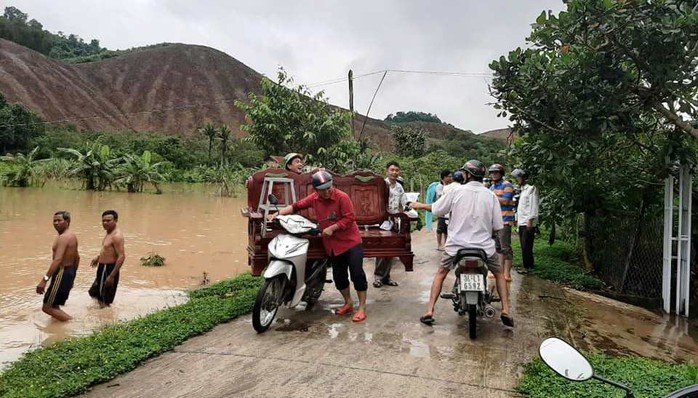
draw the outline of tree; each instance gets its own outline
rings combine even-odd
[[[138,192],[142,192],[145,184],[148,183],[152,184],[158,194],[162,192],[158,184],[166,180],[165,175],[161,172],[165,162],[152,162],[152,155],[150,151],[144,151],[141,156],[137,156],[130,154],[124,155],[123,162],[118,168],[116,182],[126,185],[127,191],[133,193]]]
[[[74,165],[69,171],[70,176],[77,177],[83,180],[85,189],[90,190],[102,191],[111,187],[116,178],[115,171],[121,159],[113,156],[109,146],[97,143],[86,143],[85,147],[82,152],[76,149],[70,148],[58,148],[59,151],[64,152],[73,156],[75,161]]]
[[[694,2],[675,0],[650,1],[570,0],[565,11],[556,16],[545,12],[538,17],[529,40],[532,46],[525,50],[517,49],[490,64],[495,74],[492,84],[492,92],[501,116],[509,116],[522,138],[513,146],[512,157],[530,172],[544,195],[543,219],[553,223],[583,213],[586,232],[591,219],[607,220],[605,231],[613,229],[613,214],[642,214],[649,206],[659,205],[662,180],[669,171],[664,159],[695,158],[693,142],[698,135],[693,127],[681,118],[681,113],[695,119],[696,69],[694,64],[698,50],[698,21]],[[591,236],[587,231],[585,239],[586,254],[592,255]]]
[[[396,153],[400,156],[410,156],[419,157],[425,154],[426,150],[426,137],[424,131],[420,129],[419,130],[403,126],[393,125],[391,128],[393,141]]]
[[[697,118],[698,69],[695,64],[698,53],[698,9],[695,2],[686,0],[637,1],[617,0],[569,0],[566,11],[557,16],[544,12],[537,19],[529,40],[533,47],[525,50],[517,49],[489,65],[495,72],[493,92],[503,116],[509,113],[519,128],[562,134],[582,132],[587,135],[598,135],[606,131],[634,135],[640,118],[654,118],[670,123],[680,131],[698,138],[698,130],[682,118],[682,113],[693,119]]]
[[[37,116],[18,104],[8,104],[0,92],[0,148],[3,153],[14,150],[24,150],[28,149],[30,140],[43,134],[43,126]]]
[[[36,147],[26,155],[19,153],[12,155],[0,156],[0,160],[11,164],[15,167],[5,175],[6,185],[16,187],[26,187],[38,184],[38,166],[46,160],[36,160],[35,157],[39,147]]]
[[[443,123],[436,114],[420,112],[411,111],[405,112],[400,111],[395,114],[389,114],[385,119],[386,122],[391,123],[399,123],[420,122]]]
[[[307,160],[317,165],[322,165],[329,168],[336,164],[335,153],[331,148],[344,140],[350,140],[349,113],[337,109],[328,104],[322,91],[314,95],[303,84],[289,89],[294,82],[281,67],[277,76],[277,83],[265,78],[261,82],[263,95],[259,97],[252,92],[249,96],[249,103],[236,101],[236,106],[246,112],[250,124],[242,125],[241,129],[249,133],[248,139],[268,155],[277,155],[292,152],[300,152],[306,154]]]
[[[200,133],[207,137],[209,142],[208,149],[208,156],[209,164],[211,161],[211,154],[212,150],[213,142],[216,137],[218,132],[215,126],[208,122],[205,126],[199,129]]]
[[[225,166],[227,163],[226,152],[228,147],[228,143],[231,138],[232,132],[230,128],[226,125],[223,125],[218,128],[218,138],[221,142],[220,147],[221,145],[221,165]]]

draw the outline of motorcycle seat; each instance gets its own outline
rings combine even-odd
[[[464,248],[458,250],[454,259],[453,263],[458,264],[463,258],[470,257],[474,257],[479,259],[486,263],[487,259],[487,253],[482,249],[478,248]]]

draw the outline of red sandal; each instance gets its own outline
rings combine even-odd
[[[366,314],[359,312],[361,313],[357,313],[352,319],[352,322],[359,323],[365,321],[367,318]]]
[[[353,307],[351,306],[347,306],[345,305],[336,310],[335,309],[335,314],[338,315],[345,315],[352,314],[353,312]]]

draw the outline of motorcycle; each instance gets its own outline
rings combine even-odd
[[[326,280],[328,263],[328,259],[316,260],[307,270],[307,254],[310,242],[304,236],[321,234],[318,225],[299,215],[279,215],[275,220],[286,232],[278,235],[271,240],[268,246],[269,263],[262,274],[265,280],[258,293],[253,307],[252,318],[253,328],[259,333],[266,331],[271,325],[281,305],[291,308],[296,307],[301,301],[306,302],[306,310],[310,310],[318,300],[324,288],[325,283],[332,283]],[[269,195],[269,202],[274,205],[278,205],[278,201],[273,195]]]
[[[456,279],[451,293],[441,293],[440,298],[452,300],[454,310],[460,315],[468,314],[469,330],[469,336],[472,340],[476,338],[476,321],[478,316],[484,316],[491,319],[497,313],[491,304],[492,300],[491,295],[487,288],[487,270],[486,263],[487,255],[484,250],[477,248],[463,248],[458,251],[453,262],[455,269]]]
[[[594,379],[621,389],[626,392],[626,398],[634,398],[635,396],[631,389],[620,383],[605,379],[595,374],[594,369],[586,358],[578,351],[566,342],[558,338],[547,338],[542,342],[539,348],[539,353],[544,363],[559,375],[569,380],[577,382],[582,382]],[[665,396],[664,398],[698,398],[698,383],[675,391]]]

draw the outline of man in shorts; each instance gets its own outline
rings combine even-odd
[[[487,267],[495,275],[497,288],[502,301],[501,321],[505,326],[513,327],[514,323],[510,313],[507,288],[503,273],[497,257],[494,242],[492,238],[493,232],[503,229],[503,224],[499,202],[494,194],[482,185],[482,180],[485,174],[485,167],[478,160],[470,160],[462,167],[466,177],[465,184],[456,187],[430,206],[414,202],[408,205],[413,208],[432,211],[437,216],[451,213],[445,250],[432,284],[429,301],[426,312],[420,319],[422,323],[430,325],[434,323],[434,313],[436,302],[441,292],[444,281],[453,265],[453,260],[459,249],[466,248],[481,248],[487,253]]]
[[[106,235],[103,240],[102,244],[102,248],[99,255],[91,261],[91,267],[97,267],[96,278],[88,292],[91,297],[98,300],[100,308],[108,307],[113,303],[119,281],[120,270],[125,260],[124,238],[120,230],[117,226],[118,218],[118,213],[113,210],[108,210],[103,212],[102,217],[102,223],[103,227],[106,231]]]
[[[74,282],[80,259],[78,252],[78,241],[76,235],[69,230],[70,220],[70,213],[66,211],[57,211],[53,217],[53,225],[58,234],[52,246],[52,262],[47,272],[36,287],[37,294],[44,294],[42,310],[43,312],[60,321],[67,321],[73,318],[59,307],[65,305]],[[50,284],[47,290],[46,285],[50,279]]]
[[[496,248],[505,278],[507,282],[512,281],[511,272],[513,261],[513,250],[511,244],[511,230],[514,223],[514,204],[513,200],[514,194],[514,188],[512,183],[504,179],[505,169],[501,164],[492,164],[489,169],[489,174],[492,180],[492,183],[489,189],[497,196],[501,207],[501,215],[503,222],[504,228],[498,232],[495,238]]]

